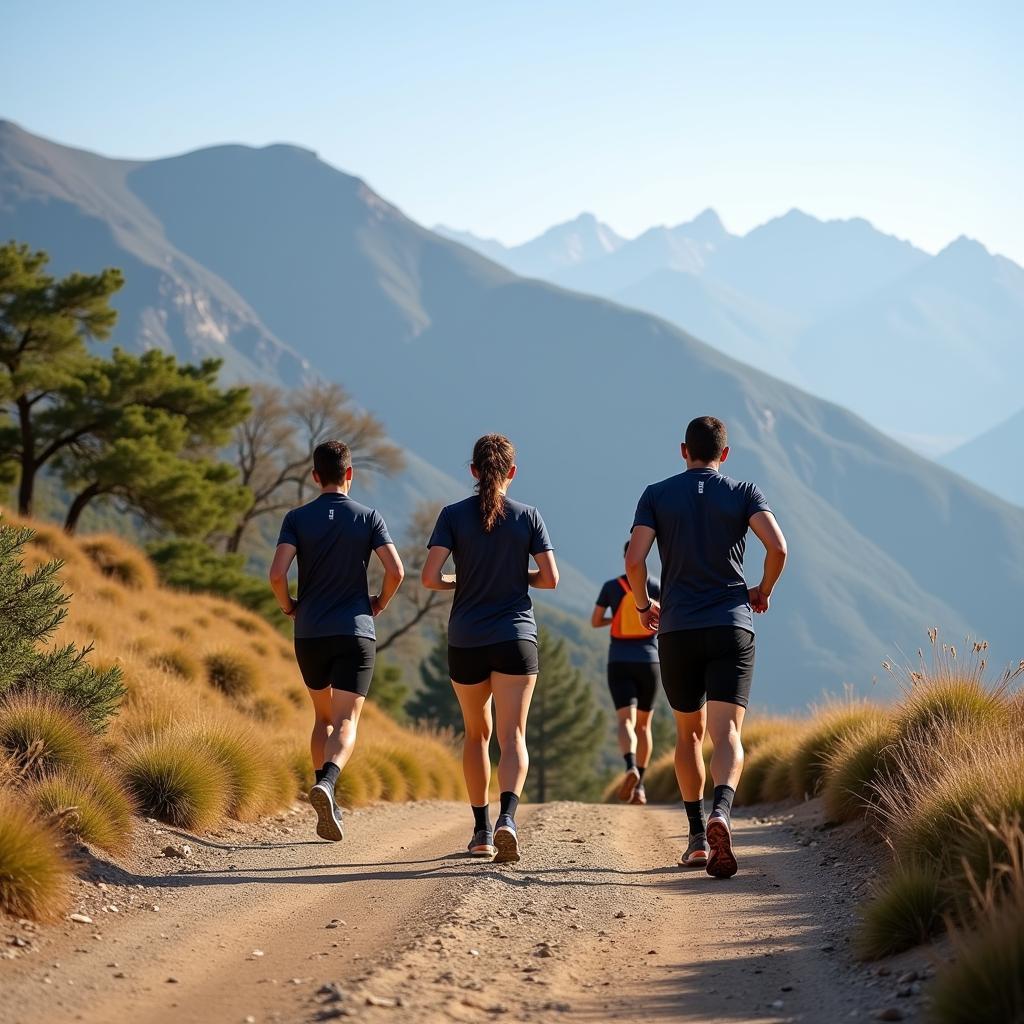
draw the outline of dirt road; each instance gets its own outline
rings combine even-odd
[[[18,1023],[302,1022],[346,1017],[399,1024],[439,1021],[821,1021],[868,1019],[887,1006],[915,1019],[916,999],[897,997],[895,976],[853,965],[847,942],[854,908],[865,888],[871,855],[841,832],[821,829],[811,808],[770,818],[737,818],[736,833],[742,873],[727,882],[675,867],[686,824],[681,809],[550,804],[520,809],[524,859],[516,866],[483,865],[464,856],[469,810],[449,803],[377,807],[347,815],[348,839],[337,845],[315,841],[308,807],[259,826],[238,826],[206,842],[149,823],[130,866],[95,862],[91,881],[79,884],[74,909],[92,920],[36,930],[5,920],[0,936],[9,958],[0,961],[0,1021]],[[163,847],[187,842],[193,851],[185,860],[158,856]]]

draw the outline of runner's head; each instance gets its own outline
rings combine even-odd
[[[481,512],[485,531],[490,532],[504,514],[504,493],[516,472],[515,449],[509,439],[499,434],[488,434],[478,439],[474,447],[471,466],[472,475],[478,480],[477,488],[480,498]]]
[[[689,468],[696,468],[717,465],[725,461],[729,453],[728,437],[725,424],[714,416],[703,416],[692,420],[687,427],[684,440],[681,446],[682,455]]]
[[[346,443],[336,440],[321,442],[315,449],[313,455],[313,478],[322,489],[341,486],[351,481],[353,473],[351,451]]]

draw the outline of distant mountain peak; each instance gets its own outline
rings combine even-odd
[[[959,258],[970,258],[974,259],[992,256],[989,250],[980,242],[965,235],[960,235],[937,254],[939,257],[946,256],[955,256]]]

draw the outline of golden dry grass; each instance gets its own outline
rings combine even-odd
[[[29,808],[8,789],[0,789],[0,908],[12,916],[49,920],[56,918],[64,909],[67,903],[72,865],[64,852],[58,835],[30,812]]]

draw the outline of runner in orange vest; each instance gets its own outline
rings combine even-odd
[[[643,776],[652,755],[651,721],[654,701],[661,682],[657,636],[644,626],[632,598],[628,578],[623,575],[604,583],[591,616],[594,628],[610,627],[611,636],[608,663],[608,683],[617,717],[618,742],[626,765],[626,771],[618,791],[620,800],[636,804],[646,804]],[[660,593],[657,581],[648,579],[648,591],[657,597]]]

